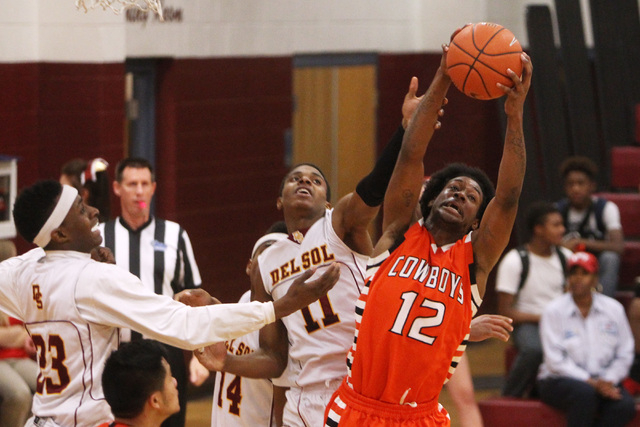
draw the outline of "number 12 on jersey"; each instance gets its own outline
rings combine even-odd
[[[444,303],[424,298],[418,306],[431,309],[435,312],[432,316],[421,316],[414,319],[406,336],[424,343],[431,345],[435,341],[436,337],[422,333],[422,329],[432,327],[436,327],[442,324],[444,317],[446,307]],[[411,310],[419,295],[416,291],[405,292],[401,295],[402,303],[390,332],[400,335],[402,335]]]

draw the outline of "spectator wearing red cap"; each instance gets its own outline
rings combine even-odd
[[[542,402],[567,412],[567,426],[625,426],[635,415],[634,400],[620,384],[629,371],[634,355],[634,341],[624,308],[617,300],[597,292],[598,284],[598,261],[591,253],[577,252],[568,259],[568,274],[567,293],[553,300],[543,312],[540,323],[540,331],[543,347],[543,360],[538,377],[538,389]]]

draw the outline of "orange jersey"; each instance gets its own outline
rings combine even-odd
[[[392,250],[369,261],[367,286],[358,301],[356,309],[357,332],[346,363],[350,367],[347,382],[359,395],[392,404],[422,404],[437,401],[441,388],[451,376],[465,348],[472,318],[481,302],[475,281],[475,267],[470,233],[460,240],[444,247],[437,247],[430,233],[420,222],[409,229],[400,243]]]

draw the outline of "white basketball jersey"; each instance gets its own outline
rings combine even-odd
[[[112,418],[109,406],[104,399],[101,383],[102,369],[107,358],[118,346],[118,334],[115,328],[89,323],[82,319],[75,305],[75,288],[80,273],[91,262],[89,254],[78,254],[77,256],[53,259],[55,255],[44,257],[36,262],[25,263],[16,270],[16,297],[23,303],[20,319],[24,321],[37,349],[37,358],[40,368],[32,411],[34,415],[41,417],[51,417],[56,424],[64,426],[91,427]]]
[[[267,379],[251,379],[224,372],[217,372],[216,374],[213,398],[211,427],[268,427],[272,425],[273,400],[273,387],[271,381]],[[259,348],[259,331],[255,331],[236,339],[226,342],[228,353],[237,355],[248,354]],[[250,291],[246,291],[238,302],[243,303],[250,301]]]
[[[331,263],[336,262],[340,265],[340,279],[326,296],[306,307],[282,319],[288,331],[290,363],[298,364],[301,370],[296,382],[298,386],[305,386],[331,379],[340,378],[346,375],[346,355],[352,343],[355,329],[355,305],[364,284],[364,274],[368,257],[354,252],[337,236],[332,226],[332,210],[327,210],[325,215],[304,233],[296,232],[287,239],[278,241],[264,251],[258,258],[261,275],[266,290],[275,301],[285,295],[293,281],[308,268],[317,267],[317,271],[310,280],[316,279]]]

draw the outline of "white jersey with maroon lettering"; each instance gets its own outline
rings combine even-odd
[[[290,363],[295,363],[301,369],[295,384],[302,387],[332,379],[341,378],[346,374],[346,355],[351,345],[355,328],[355,304],[364,285],[364,274],[368,257],[354,252],[337,236],[332,226],[332,210],[327,210],[324,217],[312,225],[306,232],[300,231],[295,232],[286,239],[278,241],[264,251],[258,258],[261,276],[266,290],[275,301],[285,295],[293,281],[308,268],[317,267],[317,271],[310,280],[318,278],[332,262],[337,262],[340,266],[340,279],[326,296],[305,308],[282,319],[288,331]]]
[[[103,421],[112,419],[109,407],[104,398],[101,385],[101,372],[108,356],[118,346],[118,330],[112,327],[90,324],[78,312],[75,301],[76,287],[80,273],[92,262],[88,255],[81,261],[77,256],[66,262],[49,263],[46,257],[28,267],[26,265],[16,273],[16,294],[23,303],[21,317],[34,342],[40,367],[32,410],[35,415],[43,418],[52,417],[55,423],[62,426],[95,426],[95,421]]]
[[[215,378],[211,423],[211,427],[268,427],[272,425],[273,404],[273,386],[270,380],[245,378],[237,375],[223,372],[217,372]],[[250,353],[259,348],[259,332],[255,331],[236,339],[225,342],[229,354],[241,355]],[[238,302],[243,303],[250,301],[250,291],[246,291]]]
[[[259,329],[274,319],[273,307],[269,304],[253,302],[248,304],[223,304],[200,307],[188,307],[167,296],[158,295],[146,289],[138,278],[118,266],[92,261],[89,254],[72,251],[47,251],[44,257],[35,250],[28,256],[13,259],[9,262],[0,264],[0,277],[9,277],[0,281],[0,308],[23,322],[34,341],[40,370],[32,410],[35,416],[65,427],[91,427],[112,420],[109,407],[102,393],[101,376],[105,361],[118,344],[118,327],[131,327],[154,339],[187,349],[193,349],[238,337]]]

